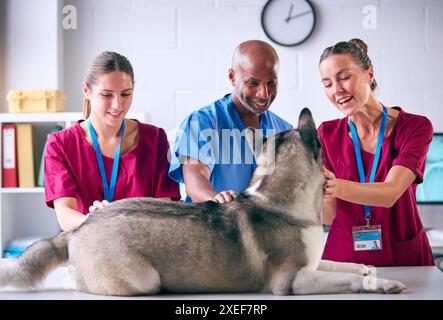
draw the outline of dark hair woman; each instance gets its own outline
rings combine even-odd
[[[134,87],[134,75],[132,66],[127,58],[117,53],[106,51],[97,56],[92,63],[82,87],[84,98],[84,115],[86,120],[80,120],[73,126],[50,136],[45,149],[45,189],[47,206],[55,208],[60,227],[64,230],[70,230],[81,224],[88,216],[111,201],[132,197],[152,197],[170,199],[180,199],[179,187],[168,175],[169,162],[168,158],[169,144],[164,130],[155,126],[141,123],[136,120],[125,118],[131,106]]]

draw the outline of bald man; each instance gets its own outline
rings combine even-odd
[[[257,40],[250,40],[240,44],[234,51],[231,68],[227,72],[233,91],[215,102],[195,111],[184,120],[177,135],[172,155],[169,175],[176,181],[185,185],[186,196],[186,202],[200,202],[210,200],[222,203],[231,201],[236,197],[237,193],[243,191],[248,185],[256,165],[250,148],[247,144],[245,137],[245,128],[250,127],[261,130],[264,135],[268,137],[282,131],[292,129],[292,125],[268,110],[277,95],[279,59],[275,49],[266,42]]]

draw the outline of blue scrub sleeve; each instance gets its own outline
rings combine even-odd
[[[198,160],[207,165],[211,173],[214,168],[216,156],[214,153],[218,144],[218,135],[210,118],[201,113],[196,112],[183,121],[177,133],[171,158],[171,162],[169,170],[169,176],[176,181],[180,183],[184,183],[183,174],[183,165],[188,157]]]

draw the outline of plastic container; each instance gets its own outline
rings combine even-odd
[[[3,254],[3,258],[18,258],[29,246],[37,241],[42,239],[42,237],[27,237],[23,238],[16,239],[9,241],[4,249]]]
[[[6,97],[9,104],[9,111],[12,113],[29,113],[52,112],[61,112],[65,110],[66,96],[63,91],[57,90],[24,90],[19,89],[15,90],[10,90]]]

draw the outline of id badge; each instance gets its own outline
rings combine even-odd
[[[366,226],[357,226],[352,228],[353,237],[354,245],[354,251],[375,250],[382,250],[381,229],[381,225],[368,225]]]

